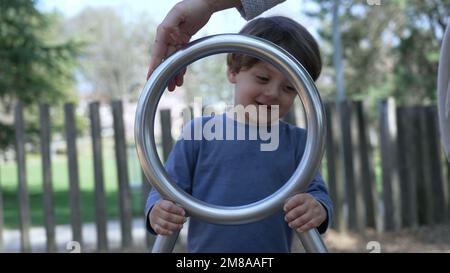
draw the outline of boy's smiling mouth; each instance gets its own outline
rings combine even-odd
[[[267,106],[267,110],[270,111],[271,109],[271,105],[264,104],[257,101],[256,100],[256,104],[259,106]]]

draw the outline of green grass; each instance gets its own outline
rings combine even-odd
[[[78,159],[80,186],[81,212],[83,222],[95,222],[95,202],[93,161],[91,149],[91,142],[87,140],[78,140]],[[52,174],[55,218],[56,224],[70,224],[69,192],[68,169],[66,155],[52,155]],[[0,179],[4,210],[4,222],[6,228],[17,228],[19,224],[19,207],[17,187],[17,166],[13,160],[0,165]],[[27,154],[26,159],[27,181],[30,205],[30,216],[32,226],[40,226],[44,225],[43,200],[42,173],[41,158],[39,154]],[[103,146],[104,185],[105,189],[108,219],[117,219],[119,214],[119,199],[116,164],[113,142],[111,139],[103,139]],[[141,182],[141,174],[134,147],[127,148],[129,183],[136,186],[131,188],[133,216],[142,217],[143,213],[143,205],[142,194],[138,186]]]
[[[93,159],[90,140],[79,139],[77,144],[81,199],[81,214],[83,222],[95,222],[95,205]],[[69,189],[67,157],[63,155],[52,155],[52,173],[55,220],[56,224],[70,224]],[[17,167],[15,161],[10,161],[5,163],[0,162],[0,191],[3,196],[4,216],[5,228],[18,228],[19,222],[19,207],[17,187]],[[42,174],[41,158],[39,154],[27,154],[26,158],[27,170],[27,182],[29,194],[31,226],[44,226]],[[104,178],[108,219],[119,219],[119,197],[116,164],[113,139],[103,138],[103,158]],[[138,187],[141,183],[141,173],[134,146],[130,146],[127,150],[128,156],[128,163],[129,181],[135,190],[131,190],[132,198],[132,209],[134,217],[143,217],[143,205],[142,194]],[[382,192],[381,173],[381,165],[379,151],[375,150],[374,159],[376,183],[378,192]],[[328,181],[326,166],[326,157],[324,156],[322,164],[322,175],[325,181]]]

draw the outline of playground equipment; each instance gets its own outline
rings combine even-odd
[[[319,166],[324,151],[325,120],[324,112],[320,97],[314,82],[300,63],[286,51],[280,47],[270,42],[260,38],[236,34],[222,34],[203,38],[192,42],[186,47],[176,52],[166,59],[153,73],[143,89],[137,105],[135,127],[135,137],[139,159],[145,175],[156,189],[163,197],[180,205],[186,210],[188,216],[197,218],[215,224],[232,225],[250,223],[267,217],[281,209],[287,199],[297,193],[305,191],[308,185],[313,178]],[[291,178],[281,188],[271,195],[259,201],[247,205],[232,207],[211,205],[194,198],[177,186],[167,174],[158,156],[154,136],[154,122],[158,103],[171,78],[188,65],[200,59],[211,55],[234,52],[253,56],[271,64],[287,77],[292,83],[296,89],[304,107],[307,124],[307,135],[306,146],[303,157]],[[307,252],[328,252],[316,228],[309,231],[297,234]],[[169,236],[158,236],[153,247],[153,253],[166,252],[172,252],[180,232],[175,232]]]

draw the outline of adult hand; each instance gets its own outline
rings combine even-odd
[[[190,40],[192,36],[206,24],[214,12],[228,8],[239,6],[240,0],[185,0],[176,4],[168,13],[162,23],[158,26],[155,41],[152,50],[150,65],[147,75],[147,80],[155,69],[164,59],[175,51],[186,45]],[[183,85],[183,77],[186,71],[185,69],[170,81],[168,87],[169,91],[173,91],[175,87]]]

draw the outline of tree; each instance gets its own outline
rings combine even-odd
[[[341,5],[342,9],[340,15],[343,49],[345,64],[345,76],[346,90],[351,98],[369,98],[375,101],[380,97],[393,96],[401,103],[410,104],[435,100],[438,54],[447,19],[450,15],[450,0],[414,0],[406,1],[402,0],[382,1],[381,5],[375,6],[368,5],[365,1],[354,1],[344,0]],[[331,14],[333,0],[312,0],[319,8],[315,11],[307,11],[308,15],[319,20],[321,24],[320,34],[325,55],[325,63],[331,63],[332,50],[331,43]],[[332,87],[328,86],[328,95],[331,95]],[[324,71],[331,72],[327,67]]]
[[[397,35],[399,41],[398,45],[394,48],[394,53],[397,58],[397,64],[394,69],[394,96],[400,99],[404,102],[414,103],[420,101],[436,101],[436,81],[440,46],[450,13],[450,0],[415,0],[406,2],[402,1],[398,1],[398,7],[404,11],[400,20]]]
[[[205,106],[217,103],[233,104],[232,98],[234,93],[232,87],[228,81],[226,75],[227,66],[226,61],[226,54],[221,54],[219,55],[211,56],[198,61],[188,67],[183,86],[185,87],[185,96],[186,103],[191,104],[195,97],[201,97]]]
[[[137,17],[134,21],[126,22],[124,18],[120,16],[116,10],[108,8],[87,8],[74,17],[65,20],[63,31],[68,37],[75,37],[86,43],[83,53],[79,59],[80,64],[79,71],[80,81],[89,87],[87,91],[92,92],[95,99],[108,100],[126,97],[135,100],[144,85],[150,56],[149,49],[153,35],[154,23],[143,17]]]
[[[62,42],[57,40],[54,28],[60,18],[56,15],[43,14],[35,8],[36,1],[30,0],[18,0],[12,1],[0,0],[0,124],[6,132],[12,132],[11,127],[13,123],[13,112],[16,102],[20,100],[26,105],[35,105],[42,102],[54,104],[68,99],[73,83],[73,73],[74,61],[80,45],[71,41]],[[10,134],[5,133],[0,135],[1,148],[10,144],[12,138]],[[6,131],[6,127],[11,128]]]

